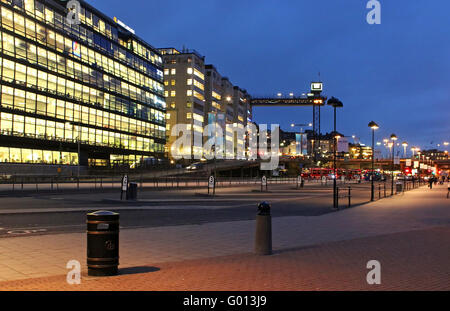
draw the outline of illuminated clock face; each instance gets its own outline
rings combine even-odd
[[[311,84],[311,91],[323,91],[323,85],[322,83],[314,82],[312,83]]]

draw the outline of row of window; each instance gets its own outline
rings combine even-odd
[[[96,64],[108,72],[124,78],[130,77],[133,83],[139,84],[138,82],[144,83],[144,77],[149,76],[162,81],[162,71],[151,65],[151,71],[146,75],[136,70],[134,70],[128,65],[115,60],[104,53],[100,53],[90,48],[54,31],[39,24],[18,14],[3,8],[2,11],[2,27],[8,29],[21,36],[30,39],[59,52],[69,55],[73,58],[77,58],[85,63],[92,64]]]
[[[166,108],[162,97],[163,93],[163,85],[152,79],[146,78],[145,84],[148,91],[129,83],[121,81],[113,76],[107,74],[103,74],[100,70],[93,69],[89,66],[80,63],[37,46],[30,44],[19,38],[8,34],[4,32],[0,33],[2,46],[0,48],[3,53],[16,58],[25,59],[31,63],[43,66],[56,73],[73,78],[81,82],[93,84],[98,88],[104,88],[112,92],[118,93],[125,97],[140,101],[156,107]],[[160,95],[160,97],[150,92],[150,90]]]
[[[88,107],[54,98],[36,94],[32,92],[6,86],[1,86],[1,96],[0,107],[7,108],[60,119],[67,122],[80,122],[87,125],[95,126],[132,133],[133,134],[163,138],[165,134],[164,131],[164,126],[160,126],[147,122]],[[162,113],[153,109],[151,118],[156,119],[155,113],[159,119],[165,116]]]
[[[0,115],[0,134],[10,136],[26,137],[38,139],[53,140],[72,142],[78,141],[91,145],[95,145],[148,152],[163,152],[164,148],[164,144],[155,143],[153,139],[113,132],[106,130],[95,129],[82,126],[81,127],[69,122],[56,122],[32,117],[28,117],[2,112]]]
[[[29,0],[25,0],[25,6],[20,2],[23,0],[0,0],[10,4],[14,3],[16,8],[22,9],[23,12],[51,26],[73,35],[85,41],[89,44],[103,50],[112,56],[125,62],[129,65],[145,73],[150,74],[156,70],[149,62],[158,66],[162,67],[162,58],[153,51],[147,48],[132,38],[129,43],[119,39],[117,27],[104,22],[94,14],[82,7],[79,15],[80,22],[92,28],[95,32],[82,25],[71,25],[67,23],[66,17],[54,11],[39,1]],[[127,48],[143,58],[135,56],[119,45]],[[114,42],[117,42],[121,45],[113,43],[105,38],[108,38]],[[104,40],[101,36],[105,36]]]
[[[164,124],[164,112],[150,108],[141,104],[125,100],[119,97],[105,93],[94,88],[71,81],[28,66],[5,59],[0,59],[0,75],[2,80],[9,82],[14,82],[20,85],[35,89],[38,89],[47,93],[56,94],[69,99],[73,99],[112,111],[121,113],[148,121],[155,122],[160,124]],[[12,100],[2,102],[3,105],[12,105]],[[13,92],[1,91],[5,93],[13,94]]]
[[[30,149],[20,148],[0,147],[0,163],[24,163],[47,164],[53,164],[74,165],[78,164],[78,153],[56,151],[44,150]]]

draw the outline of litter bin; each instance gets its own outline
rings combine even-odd
[[[126,197],[127,200],[137,200],[137,194],[138,184],[136,183],[129,183],[129,186],[127,190]]]
[[[111,211],[98,211],[87,214],[87,257],[88,275],[93,276],[106,276],[117,275],[119,262],[119,214]]]
[[[396,185],[396,192],[399,193],[403,191],[403,184],[401,182],[397,182]]]

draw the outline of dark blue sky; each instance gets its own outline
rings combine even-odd
[[[381,0],[382,10],[381,25],[367,25],[366,20],[366,0],[186,0],[161,0],[157,1],[139,0],[90,0],[89,2],[111,17],[115,16],[136,30],[137,35],[156,47],[193,48],[206,56],[206,61],[213,64],[236,85],[248,90],[253,96],[292,92],[299,94],[308,91],[310,81],[317,79],[320,71],[325,95],[338,97],[344,104],[344,109],[338,112],[338,130],[349,136],[355,134],[368,144],[370,135],[367,123],[373,119],[382,127],[377,133],[378,141],[394,132],[401,140],[425,148],[450,140],[450,13],[450,2],[443,0]],[[312,122],[311,108],[255,108],[254,119],[259,123],[279,123],[285,130],[293,122]],[[324,107],[322,117],[322,132],[330,131],[332,127],[332,108]]]

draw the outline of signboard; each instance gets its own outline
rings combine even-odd
[[[135,30],[128,26],[124,23],[121,21],[116,18],[118,17],[114,17],[114,21],[121,26],[130,32],[134,34],[135,34]]]
[[[127,191],[128,185],[128,176],[126,175],[125,174],[122,180],[122,191]]]
[[[323,83],[321,82],[312,82],[311,85],[311,92],[322,92],[323,90]]]
[[[394,159],[394,164],[397,164],[395,165],[400,164],[400,157],[396,156]]]
[[[208,183],[208,187],[210,188],[214,188],[215,186],[215,180],[214,176],[211,175],[209,178]]]
[[[344,137],[342,137],[338,139],[337,150],[337,152],[342,152],[347,153],[349,150],[349,143],[348,138]]]
[[[424,163],[420,163],[420,169],[424,169],[425,167]]]
[[[267,177],[266,176],[262,176],[261,182],[262,186],[267,186]]]
[[[419,161],[414,161],[414,168],[419,168]]]
[[[410,159],[406,159],[406,165],[407,167],[411,167],[412,160]]]
[[[73,55],[79,57],[81,57],[81,53],[80,44],[78,42],[74,41],[72,43],[72,47]]]

